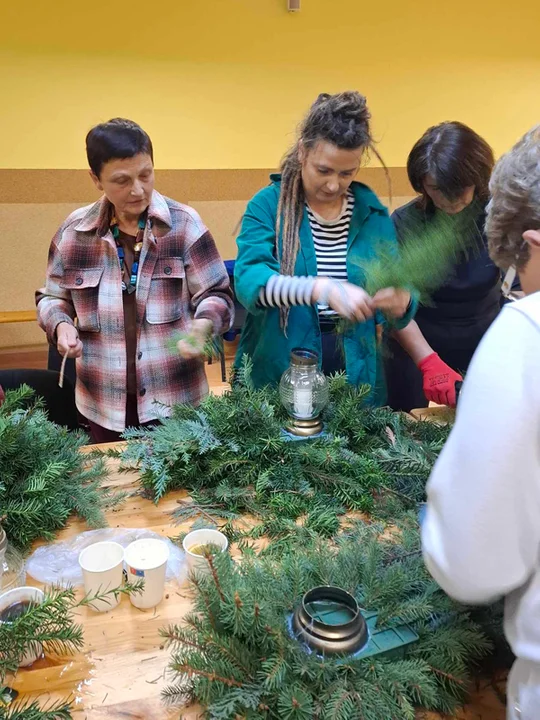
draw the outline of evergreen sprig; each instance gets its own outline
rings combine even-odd
[[[170,668],[176,679],[164,694],[173,703],[197,701],[205,707],[205,718],[226,720],[238,717],[325,720],[413,720],[416,706],[451,713],[463,699],[469,683],[471,666],[488,652],[491,645],[465,609],[455,604],[437,587],[424,568],[419,547],[418,533],[409,520],[396,538],[384,539],[383,526],[358,524],[345,535],[339,535],[334,546],[316,537],[300,546],[295,544],[282,548],[283,553],[257,555],[248,550],[237,565],[226,555],[208,556],[210,575],[191,578],[195,596],[193,612],[184,619],[184,625],[163,629],[163,635],[172,648]],[[397,660],[320,657],[307,651],[293,636],[289,618],[305,592],[318,585],[337,585],[352,593],[363,608],[379,612],[379,624],[410,624],[420,636],[418,642],[410,647],[405,658]]]
[[[22,613],[9,622],[0,623],[0,683],[5,682],[8,673],[15,673],[21,661],[27,653],[38,648],[46,654],[61,657],[72,655],[82,649],[84,642],[82,625],[74,622],[73,612],[99,600],[104,601],[122,594],[138,593],[143,589],[144,581],[133,583],[125,583],[120,587],[85,595],[78,600],[73,588],[52,587],[47,590],[43,599],[36,602],[29,603]],[[19,699],[11,703],[8,689],[0,685],[0,717],[4,720],[64,720],[72,717],[71,710],[72,703],[68,700],[43,706],[36,700]]]
[[[201,355],[210,360],[214,359],[218,359],[224,354],[223,341],[221,336],[214,336],[207,338],[203,345],[201,343],[199,337],[191,333],[177,331],[167,340],[167,348],[173,354],[178,355],[178,343],[183,340],[192,347],[199,351]]]
[[[60,701],[42,707],[39,702],[35,700],[28,700],[18,701],[3,708],[0,701],[0,717],[3,720],[71,720],[73,716],[71,712],[72,707],[72,703],[68,701]]]
[[[389,249],[386,242],[382,242],[376,246],[372,257],[368,260],[352,259],[352,262],[360,267],[364,278],[363,287],[369,295],[373,296],[380,290],[387,288],[397,288],[409,290],[423,305],[431,304],[431,296],[437,290],[450,278],[456,265],[466,255],[478,252],[481,235],[474,221],[480,210],[478,201],[474,201],[468,208],[457,216],[451,216],[441,212],[427,222],[420,220],[408,223],[401,231],[401,239],[398,259]],[[340,319],[337,324],[337,331],[340,337],[350,332],[355,323],[346,319]],[[383,344],[381,352],[386,350]]]
[[[36,602],[29,603],[23,612],[11,621],[0,623],[0,681],[4,680],[7,673],[16,671],[21,660],[31,647],[42,646],[45,653],[60,656],[72,655],[83,647],[83,626],[73,621],[73,612],[81,607],[85,607],[98,600],[105,600],[123,594],[137,592],[142,589],[142,581],[134,584],[125,584],[118,588],[85,595],[78,601],[73,587],[64,588],[54,587],[47,590],[43,599]]]
[[[435,462],[447,439],[451,430],[450,426],[441,425],[427,421],[415,421],[404,418],[394,419],[386,430],[387,443],[385,447],[377,448],[374,453],[378,463],[392,480],[392,489],[411,499],[413,503],[422,502],[425,498],[425,487]]]
[[[480,233],[470,219],[480,211],[476,202],[456,217],[440,212],[428,222],[417,222],[407,225],[402,231],[402,240],[400,244],[399,261],[387,248],[383,242],[368,262],[357,262],[361,267],[365,276],[364,289],[371,295],[384,288],[405,288],[415,293],[424,304],[430,303],[430,295],[447,280],[457,262],[462,258],[464,253],[475,252]]]
[[[19,389],[6,392],[5,402],[0,408],[0,521],[10,541],[25,551],[36,538],[53,539],[56,531],[65,526],[70,516],[74,513],[85,519],[90,526],[95,527],[105,524],[102,507],[113,502],[113,496],[102,487],[102,480],[106,473],[103,458],[81,454],[80,450],[87,440],[83,432],[72,432],[49,421],[40,401],[33,400],[33,390],[23,385]]]

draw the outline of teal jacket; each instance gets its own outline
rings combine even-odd
[[[279,262],[275,255],[275,227],[280,188],[280,175],[271,175],[272,184],[257,193],[248,204],[237,243],[238,254],[235,266],[235,292],[239,301],[247,310],[246,320],[241,333],[235,364],[239,365],[244,354],[250,355],[253,362],[253,382],[258,387],[277,384],[289,365],[291,348],[300,347],[317,352],[321,357],[321,341],[317,308],[313,306],[291,306],[286,336],[280,326],[279,308],[265,308],[258,305],[259,293],[272,275],[280,272]],[[348,241],[347,270],[349,281],[363,287],[365,277],[361,267],[364,262],[374,257],[381,246],[398,255],[398,248],[394,227],[386,209],[368,187],[355,181],[351,186],[355,200]],[[387,324],[384,318],[379,312],[376,317],[355,326],[344,337],[345,365],[349,382],[355,385],[368,384],[372,387],[370,403],[375,406],[385,405],[386,388],[380,355],[378,351],[376,324]],[[317,276],[317,261],[307,211],[305,210],[300,229],[300,247],[295,268],[295,276]],[[405,327],[417,311],[414,301],[407,314],[392,326],[398,328]]]

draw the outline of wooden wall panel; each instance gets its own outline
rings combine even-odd
[[[232,170],[156,170],[156,187],[164,194],[184,202],[204,200],[247,200],[259,189],[269,183],[270,169],[256,169]],[[0,203],[88,203],[98,198],[99,194],[88,175],[88,170],[36,170],[0,169]],[[380,168],[362,168],[357,178],[368,185],[379,195],[388,196],[388,184],[384,171]],[[396,196],[413,194],[408,181],[405,168],[395,167],[389,169],[391,180],[392,194]]]
[[[85,170],[0,170],[0,245],[2,249],[2,281],[0,285],[0,311],[31,310],[34,306],[34,291],[43,284],[50,241],[59,226],[71,211],[84,204],[96,200],[98,196]],[[223,259],[233,259],[236,255],[235,233],[250,196],[267,183],[269,170],[230,170],[198,171],[158,170],[156,185],[161,192],[192,206],[197,210],[213,234]],[[0,348],[31,345],[43,342],[43,335],[35,323],[0,324]],[[392,172],[394,198],[392,208],[398,207],[411,198],[411,193],[402,168],[394,168]],[[360,178],[379,192],[382,201],[388,205],[387,189],[384,176],[381,170],[367,168],[361,171]]]

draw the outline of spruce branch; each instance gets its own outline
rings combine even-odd
[[[123,594],[139,592],[143,589],[143,581],[132,584],[125,584],[120,587],[87,595],[78,600],[72,587],[65,588],[53,587],[47,590],[42,600],[30,603],[16,618],[9,622],[0,623],[0,682],[4,680],[7,674],[15,672],[27,652],[37,647],[42,647],[45,653],[60,656],[73,655],[83,647],[84,642],[82,625],[74,622],[73,612],[79,608],[87,606],[97,600],[103,600]]]
[[[71,432],[48,421],[41,402],[34,400],[30,388],[23,386],[16,391],[6,391],[6,400],[0,409],[0,515],[3,527],[12,543],[25,551],[36,538],[53,539],[56,532],[66,524],[70,515],[77,514],[91,526],[97,527],[105,523],[102,510],[113,498],[112,493],[103,487],[102,481],[106,474],[104,459],[81,454],[80,450],[87,440],[82,432]]]
[[[6,707],[2,707],[2,702],[0,698],[0,717],[4,720],[71,720],[72,716],[71,712],[72,706],[72,702],[61,701],[41,707],[38,701],[34,700],[17,700],[10,704]]]

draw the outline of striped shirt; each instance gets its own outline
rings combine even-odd
[[[336,218],[330,221],[323,218],[317,214],[307,205],[307,211],[314,243],[317,262],[317,276],[324,276],[343,281],[347,281],[347,270],[346,266],[347,244],[354,205],[354,194],[349,190],[340,215]],[[319,305],[319,315],[323,317],[336,314],[326,305]]]
[[[340,215],[331,221],[326,220],[314,212],[310,207],[306,205],[317,261],[317,275],[332,278],[339,281],[347,281],[347,270],[346,266],[347,246],[351,219],[354,207],[354,194],[349,190]],[[311,298],[314,278],[276,275],[271,277],[266,286],[261,289],[259,300],[260,304],[265,307],[274,307],[311,304]],[[335,312],[325,304],[320,304],[319,309],[319,316],[324,317],[334,316]]]

